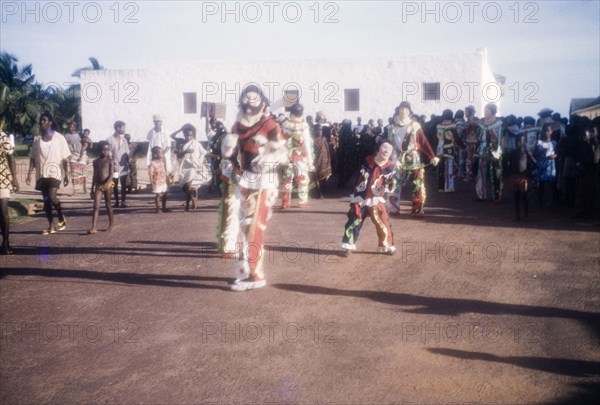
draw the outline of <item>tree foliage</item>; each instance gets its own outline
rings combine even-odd
[[[79,85],[66,89],[45,86],[41,83],[36,82],[31,64],[24,66],[19,66],[17,57],[7,52],[0,52],[0,129],[6,132],[22,135],[31,134],[37,134],[39,130],[37,123],[40,115],[47,110],[54,118],[54,122],[59,130],[64,130],[71,119],[81,124]],[[90,58],[92,65],[91,69],[102,68],[95,58]],[[77,71],[88,70],[91,68],[82,68]]]

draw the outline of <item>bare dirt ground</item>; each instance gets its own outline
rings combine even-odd
[[[265,267],[269,284],[266,288],[240,293],[229,292],[227,284],[232,278],[233,261],[221,259],[215,248],[218,194],[205,192],[199,211],[183,213],[181,191],[170,194],[172,213],[154,214],[150,193],[130,196],[130,208],[116,211],[117,230],[86,236],[91,223],[91,201],[82,195],[62,196],[69,227],[55,235],[41,236],[46,221],[42,214],[12,226],[13,257],[1,256],[0,289],[0,403],[10,403],[269,404],[591,404],[600,402],[600,235],[599,218],[577,222],[563,209],[554,214],[531,207],[531,222],[513,222],[513,207],[506,188],[503,204],[476,203],[471,184],[459,183],[456,194],[437,193],[430,173],[426,219],[414,220],[407,215],[392,221],[398,252],[396,256],[377,255],[375,231],[368,221],[358,242],[359,251],[346,259],[337,254],[348,206],[347,191],[329,187],[326,199],[311,201],[310,209],[275,211],[267,232]],[[18,197],[40,197],[26,188]],[[100,230],[106,226],[106,216],[100,214]]]

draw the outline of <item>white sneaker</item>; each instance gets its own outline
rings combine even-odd
[[[385,247],[379,247],[378,249],[379,253],[384,253],[390,255],[394,255],[396,252],[396,247],[392,245],[393,246]]]
[[[254,289],[260,288],[266,286],[266,279],[255,281],[250,280],[252,279],[235,280],[237,281],[229,288],[233,291],[239,292]]]
[[[341,249],[343,250],[350,251],[354,251],[356,250],[356,246],[355,244],[343,243],[342,242]]]

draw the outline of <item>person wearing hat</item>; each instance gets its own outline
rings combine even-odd
[[[148,132],[147,139],[149,143],[147,155],[147,165],[148,169],[152,160],[152,153],[151,151],[154,146],[159,146],[163,151],[163,156],[167,174],[169,179],[172,175],[172,162],[171,157],[172,153],[171,140],[167,131],[162,129],[163,117],[159,114],[154,114],[152,118],[153,118],[154,127]]]
[[[561,128],[560,115],[558,112],[553,114],[553,110],[549,108],[543,108],[538,114],[539,118],[537,122],[537,126],[540,130],[540,137],[542,132],[541,129],[544,124],[550,124],[553,132],[553,141],[558,142],[565,134],[565,129]],[[554,118],[558,116],[558,119]]]
[[[540,126],[547,122],[551,121],[553,122],[552,116],[553,110],[549,108],[543,108],[538,114],[540,121]]]
[[[388,130],[388,137],[394,147],[397,168],[399,173],[399,179],[398,184],[394,192],[388,195],[387,209],[390,215],[399,215],[400,209],[400,190],[412,178],[413,189],[411,214],[413,218],[422,218],[424,214],[424,205],[426,200],[425,179],[425,166],[421,161],[421,153],[425,154],[433,166],[437,166],[439,159],[435,154],[422,129],[418,122],[411,120],[412,110],[409,102],[404,101],[395,109],[394,121]]]

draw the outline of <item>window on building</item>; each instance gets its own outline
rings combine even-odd
[[[224,103],[215,103],[214,106],[214,116],[218,119],[224,120],[225,119],[226,109],[226,104]]]
[[[195,93],[183,93],[183,110],[184,114],[193,114],[197,113],[197,94]]]
[[[284,97],[285,111],[289,111],[290,107],[297,103],[299,103],[299,91],[296,89],[291,89],[289,90],[285,90],[284,93]]]
[[[359,89],[344,89],[344,111],[360,111],[360,94]]]
[[[224,103],[202,102],[201,107],[201,117],[208,117],[206,118],[214,117],[223,121],[226,117],[226,104]]]
[[[422,92],[424,101],[432,100],[435,101],[439,101],[440,99],[440,83],[438,82],[432,82],[428,83],[423,83]]]

